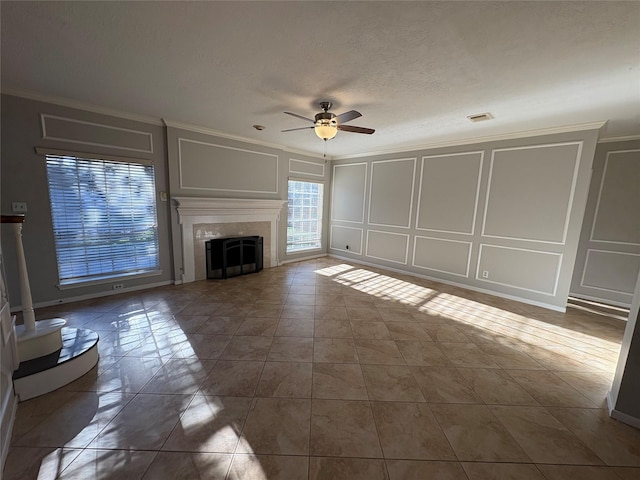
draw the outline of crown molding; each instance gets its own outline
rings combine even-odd
[[[348,155],[337,155],[332,157],[332,160],[343,160],[389,154],[410,152],[421,150],[440,148],[460,146],[491,142],[517,139],[562,133],[566,133],[589,130],[601,129],[608,121],[597,121],[588,123],[523,131],[492,135],[481,137],[474,137],[463,139],[439,142],[396,148],[392,148],[381,150]]]
[[[65,98],[16,89],[8,88],[2,88],[2,94],[24,98],[31,100],[49,103],[57,105],[86,111],[125,119],[159,126],[163,125],[162,120],[155,117],[132,113],[86,103]]]
[[[23,98],[91,112],[155,125],[160,126],[169,126],[186,130],[243,142],[282,150],[288,152],[308,156],[314,158],[321,158],[318,154],[307,151],[295,149],[283,145],[265,142],[245,137],[235,135],[201,126],[148,116],[95,105],[73,100],[66,98],[43,94],[30,91],[10,88],[2,88],[0,93]],[[325,159],[329,160],[332,158],[328,157]]]
[[[640,140],[640,135],[629,135],[631,136],[613,137],[603,138],[599,139],[598,143],[607,143],[620,142],[627,141]]]
[[[330,161],[335,160],[343,160],[429,149],[459,146],[496,141],[508,140],[554,134],[596,129],[601,129],[608,121],[602,121],[501,134],[431,143],[395,148],[391,148],[348,155],[335,155],[324,158],[313,152],[292,148],[285,145],[272,143],[236,135],[197,125],[128,112],[50,95],[43,94],[30,91],[5,87],[0,90],[2,94],[23,98],[120,118],[160,126],[166,126],[261,146],[282,150],[287,152]],[[636,140],[640,140],[640,134],[631,136],[600,138],[597,143],[607,143]]]
[[[303,155],[314,158],[321,158],[317,154],[310,152],[296,149],[280,144],[271,143],[246,137],[235,135],[206,127],[165,119],[163,118],[163,122],[165,126],[186,130],[191,132],[214,136],[227,139],[282,150],[291,153]]]

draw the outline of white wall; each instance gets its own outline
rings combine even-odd
[[[2,141],[1,146],[1,192],[0,203],[4,212],[11,213],[11,201],[26,202],[28,210],[23,228],[23,242],[34,304],[38,306],[114,293],[112,283],[124,284],[123,291],[170,283],[173,277],[173,270],[169,223],[169,202],[163,201],[159,193],[169,191],[164,134],[162,126],[6,95],[2,95],[1,108]],[[151,161],[154,166],[157,195],[157,213],[161,274],[153,277],[121,279],[97,285],[80,285],[62,291],[56,286],[59,282],[49,198],[45,156],[35,153],[35,146],[90,155],[106,155]],[[12,308],[20,308],[20,292],[13,234],[6,224],[2,229],[2,243],[9,294]]]
[[[572,295],[583,298],[624,306],[630,306],[637,278],[640,271],[640,139],[635,141],[604,143],[599,144],[596,150],[591,185],[571,288]]]
[[[334,161],[331,206],[330,253],[481,290],[560,310],[565,309],[588,191],[591,168],[598,130],[584,131],[390,155]]]
[[[330,173],[325,160],[286,151],[272,146],[246,142],[222,137],[214,132],[210,133],[205,129],[197,129],[182,125],[170,126],[166,128],[170,189],[171,197],[218,198],[287,200],[287,183],[289,178],[319,182],[325,185],[325,204],[328,204]],[[294,260],[310,254],[326,254],[326,232],[320,251],[286,254],[287,204],[281,210],[278,224],[277,255],[279,262]],[[172,238],[174,253],[174,269],[178,278],[183,270],[182,247],[182,237],[176,208],[172,208]],[[325,220],[325,233],[328,225]]]
[[[61,290],[57,288],[57,267],[44,155],[36,154],[35,147],[153,161],[156,175],[158,226],[162,275],[153,277],[119,280],[125,287],[122,291],[169,283],[181,278],[182,248],[176,212],[170,200],[172,196],[287,200],[287,179],[295,178],[322,182],[325,186],[325,204],[328,205],[331,172],[325,160],[283,150],[278,148],[233,140],[204,132],[143,122],[2,94],[2,124],[1,202],[4,212],[10,211],[12,201],[26,202],[28,206],[23,239],[34,304],[40,306],[115,293],[111,283]],[[9,228],[2,227],[2,242],[6,266],[7,282],[12,308],[20,308],[20,296],[12,233]],[[278,257],[280,261],[294,260],[306,254],[286,255],[287,208],[282,209],[279,225]],[[328,233],[328,208],[325,208],[325,238],[318,254],[326,254]]]

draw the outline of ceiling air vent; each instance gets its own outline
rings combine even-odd
[[[467,119],[472,122],[479,122],[489,120],[495,118],[489,113],[488,112],[484,113],[467,116]]]

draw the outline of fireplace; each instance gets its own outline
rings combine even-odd
[[[205,242],[206,248],[206,267],[207,279],[225,279],[230,277],[260,272],[263,268],[263,238],[259,236],[246,236],[244,237],[231,237],[211,239]]]
[[[237,236],[263,236],[264,268],[274,267],[278,265],[278,222],[281,211],[286,202],[282,200],[262,200],[189,197],[173,197],[180,227],[180,236],[182,251],[182,262],[175,267],[182,270],[182,278],[177,278],[175,283],[185,283],[206,279],[205,242],[213,238]]]

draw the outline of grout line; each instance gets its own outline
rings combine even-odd
[[[583,330],[577,331],[579,338],[573,338],[571,331],[561,329],[568,328],[563,319],[566,317],[559,314],[554,314],[548,319],[533,319],[540,324],[534,326],[532,332],[526,332],[528,340],[524,340],[528,345],[530,341],[536,341],[533,347],[536,351],[541,350],[543,351],[547,349],[546,344],[553,345],[558,345],[564,348],[572,348],[581,352],[585,355],[585,358],[596,361],[601,357],[588,351],[583,351],[578,348],[589,349],[596,345],[599,338],[604,341],[611,337],[613,330],[609,329],[604,329],[599,334],[597,329],[588,333]],[[513,349],[514,353],[522,353],[537,362],[536,358],[522,351],[518,344],[520,340],[514,337],[518,337],[518,327],[528,325],[527,313],[511,313],[507,311],[503,311],[504,315],[496,317],[493,313],[489,312],[490,318],[495,321],[489,324],[488,320],[483,320],[483,316],[482,312],[475,314],[471,312],[467,312],[468,308],[462,303],[457,307],[465,312],[462,316],[454,312],[441,317],[443,324],[453,325],[457,328],[470,328],[489,332],[492,337],[512,339],[514,344]],[[127,405],[137,397],[141,395],[147,395],[141,393],[144,388],[157,377],[171,359],[181,358],[188,359],[198,359],[202,362],[212,360],[213,364],[190,398],[184,411],[179,417],[178,421],[164,441],[159,450],[148,450],[155,453],[151,462],[145,471],[145,475],[170,437],[180,423],[180,421],[194,401],[196,396],[201,392],[201,388],[204,383],[211,372],[221,360],[220,358],[206,359],[201,359],[196,355],[188,357],[175,357],[180,352],[174,352],[171,356],[160,358],[162,364],[139,390],[139,391],[132,393],[128,401],[109,422],[107,422],[94,438],[92,442],[120,415]],[[305,398],[309,403],[310,407],[309,428],[309,434],[308,455],[299,455],[308,458],[308,462],[307,475],[311,476],[311,459],[322,457],[320,456],[311,454],[313,415],[313,409],[314,401],[326,400],[348,402],[350,401],[363,402],[362,400],[320,399],[313,398],[316,391],[314,384],[314,365],[326,362],[315,362],[315,342],[316,338],[321,338],[315,336],[315,310],[317,306],[314,303],[314,317],[313,321],[314,325],[314,330],[311,337],[287,336],[290,338],[311,338],[311,360],[306,362],[298,362],[298,360],[282,360],[286,362],[294,362],[298,363],[311,364],[311,398]],[[208,285],[205,290],[200,289],[204,284],[187,289],[175,290],[176,299],[173,305],[184,304],[179,308],[172,308],[160,314],[168,316],[179,315],[180,310],[188,309],[188,305],[196,305],[199,303],[206,303],[206,295],[211,290]],[[86,315],[79,315],[79,321],[94,322],[101,316],[109,317],[109,313],[125,311],[127,302],[135,303],[135,299],[145,297],[142,293],[134,295],[131,295],[119,302],[111,303],[112,307],[109,312],[97,312],[92,310],[91,306],[85,305]],[[251,400],[249,409],[242,423],[239,436],[229,462],[226,475],[228,476],[236,456],[245,427],[253,406],[258,398],[258,389],[264,373],[268,359],[268,352],[266,359],[262,361],[262,368],[254,390],[250,398]],[[306,268],[298,268],[302,265],[296,265],[295,269],[287,269],[288,275],[292,276],[292,282],[287,282],[287,296],[305,295],[303,287],[300,293],[292,292],[296,285],[295,280],[296,275],[301,275],[301,278],[313,277],[318,278],[318,274],[312,275],[313,272]],[[389,471],[387,460],[384,456],[378,423],[373,412],[373,407],[376,402],[371,397],[369,385],[365,382],[365,390],[367,397],[366,401],[372,414],[380,448],[383,456],[381,459],[384,463],[385,472],[389,475]],[[121,362],[123,358],[127,358],[131,361],[141,360],[145,358],[157,358],[157,356],[130,356],[131,353],[140,348],[144,340],[141,340],[139,344],[132,349],[127,351],[124,356],[117,356],[118,360],[101,372],[101,375],[116,367]],[[266,288],[270,284],[281,281],[271,278],[269,282],[243,282],[239,281],[226,285],[236,290],[238,286],[245,285],[252,291]],[[450,405],[450,402],[425,402],[429,410],[435,419],[455,455],[457,462],[449,462],[461,465],[465,463],[486,463],[484,462],[464,462],[460,461],[448,438],[444,433],[440,424],[430,406],[439,404]],[[139,335],[143,335],[153,340],[154,334],[153,330],[161,328],[160,323],[151,325],[151,331],[149,332],[144,329],[133,329],[128,333],[132,336]],[[355,344],[356,340],[350,319],[346,318],[351,332],[350,339],[354,345],[357,364],[350,363],[347,365],[358,365],[362,373],[363,365],[361,362],[360,355]],[[563,378],[554,371],[552,374],[560,379],[562,383],[586,398],[592,403],[591,398],[581,392],[586,390],[574,386]],[[522,369],[507,368],[499,363],[497,368],[491,370],[504,372],[525,391],[529,392],[521,384],[510,375],[510,370],[524,370]],[[378,305],[355,305],[347,306],[345,303],[342,307],[346,309],[355,309],[376,308],[380,314],[380,308],[385,308],[384,304]],[[445,368],[454,368],[457,372],[461,374],[461,370],[479,367],[468,365],[464,366],[451,365],[447,366],[429,366],[428,368],[438,369]],[[493,414],[492,407],[510,407],[507,403],[493,404],[487,404],[482,397],[479,397],[482,403],[473,405],[484,405]],[[241,303],[236,298],[229,296],[225,301],[219,302],[214,302],[226,305],[237,305]],[[552,406],[532,405],[525,405],[522,407],[533,408],[543,408],[546,413],[553,416],[549,410],[557,407]],[[415,382],[415,377],[412,368],[423,368],[422,366],[408,365],[406,360],[406,356],[400,351],[405,365],[411,373]],[[160,300],[155,303],[151,302],[143,307],[148,314],[156,310],[152,306],[158,306],[162,301]],[[327,294],[317,293],[325,288],[325,284],[316,282],[314,286],[314,296]],[[563,424],[563,426],[583,444],[586,449],[591,452],[599,458],[571,429]],[[568,409],[573,408],[583,410],[588,409],[594,411],[601,411],[603,407],[560,407]],[[596,370],[605,375],[611,369],[590,367],[584,371],[588,372]],[[493,463],[519,463],[525,465],[534,465],[539,472],[538,466],[543,464],[537,464],[532,461],[530,462],[490,462]],[[547,365],[541,364],[542,370],[530,370],[536,372],[551,372],[549,365],[549,361],[547,360]],[[230,335],[228,335],[230,339],[225,348],[226,349],[232,338],[244,336],[236,333],[241,324],[238,324],[237,329]],[[115,328],[105,335],[105,341],[111,333],[118,337],[121,331],[117,328]],[[450,347],[456,346],[457,342],[439,342],[431,340],[435,347],[440,348],[441,343],[453,343]],[[178,392],[173,393],[153,393],[148,395],[184,395]],[[470,337],[470,343],[481,349],[475,337]],[[419,324],[424,330],[424,323],[412,316],[412,322]],[[243,322],[248,318],[249,310],[248,310],[240,316]],[[271,338],[270,352],[276,337],[275,334],[264,338]],[[122,392],[103,392],[95,391],[96,394],[107,393],[119,393],[124,396],[129,394]],[[487,304],[489,308],[496,311],[500,311],[504,309]],[[240,360],[229,360],[236,362],[253,362],[256,360],[242,359]],[[166,288],[155,290],[154,299],[158,292],[169,292]],[[251,303],[253,309],[257,304],[258,293]],[[362,292],[346,292],[349,293],[354,293],[356,298],[366,294]],[[92,447],[86,447],[83,449],[78,449],[82,452],[88,450],[95,450],[98,448]],[[418,306],[412,306],[408,307],[405,305],[402,309],[415,310]],[[593,340],[586,342],[582,335],[589,335]],[[232,289],[227,289],[219,295],[229,295]],[[103,450],[126,451],[122,449],[99,448]],[[166,320],[162,323],[167,327],[171,325],[170,320]],[[497,344],[495,339],[490,342],[486,342],[487,345]],[[571,345],[567,345],[564,339],[573,341]],[[281,315],[275,328],[277,329],[282,319]],[[470,300],[477,304],[482,303],[478,300]],[[502,423],[496,415],[493,415],[501,425]],[[359,458],[361,457],[334,457],[336,458]],[[86,392],[80,391],[74,393],[81,395]],[[337,296],[344,297],[343,293],[336,293]],[[388,308],[394,308],[399,307],[394,304]],[[464,377],[465,383],[470,384],[470,382]],[[353,283],[352,288],[357,287],[357,283]],[[572,318],[579,318],[575,313]],[[205,320],[202,325],[205,325],[209,320]],[[398,340],[393,340],[398,347]],[[332,264],[327,263],[322,265],[330,266]],[[284,303],[280,308],[284,311]],[[212,395],[215,396],[230,396],[228,395]],[[339,288],[349,288],[344,285]],[[31,428],[37,428],[40,423]],[[182,301],[188,297],[189,301]],[[216,315],[208,316],[211,319]],[[68,464],[72,465],[75,459]],[[279,456],[282,454],[269,454]],[[446,462],[443,460],[437,460],[440,462]],[[424,403],[422,402],[410,402],[413,403]],[[575,372],[571,369],[569,373]],[[513,315],[513,319],[508,317]],[[295,318],[290,321],[295,322]],[[299,307],[294,304],[293,307]],[[388,321],[380,320],[386,323]],[[279,336],[279,338],[288,338]],[[535,308],[533,311],[538,312]],[[577,340],[578,346],[575,345]],[[519,407],[522,405],[514,405]]]

